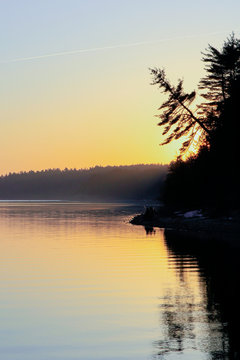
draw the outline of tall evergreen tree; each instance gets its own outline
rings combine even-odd
[[[173,86],[166,77],[165,71],[157,68],[150,70],[153,77],[153,84],[157,85],[169,97],[160,107],[159,126],[163,127],[163,133],[164,139],[162,144],[166,144],[183,136],[187,137],[181,149],[181,157],[185,152],[198,133],[200,140],[198,153],[185,161],[179,160],[171,165],[166,184],[165,199],[168,203],[189,206],[203,206],[234,207],[239,206],[240,196],[239,186],[240,182],[238,167],[240,155],[240,114],[239,110],[240,98],[240,41],[232,34],[227,39],[220,50],[210,45],[203,54],[206,74],[199,82],[199,88],[203,101],[193,108],[193,104],[196,97],[196,92],[185,93],[183,87],[183,81],[179,80],[177,86]]]
[[[238,106],[240,98],[240,40],[235,38],[233,33],[224,43],[222,49],[218,50],[210,45],[203,55],[203,61],[206,65],[206,76],[200,80],[199,89],[205,91],[201,94],[204,99],[202,103],[197,106],[197,110],[193,111],[191,106],[196,98],[196,92],[185,93],[183,89],[183,81],[179,80],[177,86],[173,86],[167,78],[164,70],[159,68],[151,69],[153,80],[152,84],[158,85],[161,90],[168,95],[168,99],[158,109],[162,112],[157,116],[160,120],[158,125],[163,127],[163,136],[167,135],[161,145],[163,145],[180,138],[185,135],[189,138],[183,143],[181,150],[181,154],[187,149],[197,133],[201,133],[202,143],[207,144],[210,146],[216,143],[222,143],[222,133],[231,138],[231,132],[239,135],[239,123]]]
[[[213,147],[223,156],[224,151],[225,157],[229,161],[239,156],[239,147],[238,147],[240,127],[239,105],[240,99],[240,40],[235,38],[233,33],[224,43],[220,51],[210,45],[207,50],[202,59],[206,65],[205,69],[207,74],[204,78],[200,80],[199,89],[204,91],[202,95],[206,101],[201,104],[199,108],[208,121],[209,125],[212,128],[210,142]]]

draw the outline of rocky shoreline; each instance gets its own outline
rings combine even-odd
[[[147,228],[152,228],[157,227],[169,230],[190,232],[193,233],[201,233],[207,235],[209,237],[228,238],[230,237],[240,241],[240,214],[238,213],[231,214],[231,216],[224,216],[212,217],[198,210],[183,212],[168,212],[163,208],[155,209],[151,207],[147,207],[144,213],[137,215],[129,221],[132,225],[141,225]]]

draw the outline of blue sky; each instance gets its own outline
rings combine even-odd
[[[239,23],[240,1],[194,1],[118,0],[41,0],[22,1],[0,0],[0,34],[1,38],[0,59],[0,122],[1,126],[0,153],[0,173],[14,171],[54,167],[86,167],[96,165],[163,162],[168,162],[176,156],[179,144],[173,144],[165,148],[157,146],[161,140],[161,132],[154,117],[162,100],[160,93],[150,85],[149,67],[165,67],[169,78],[174,81],[183,76],[187,89],[196,88],[198,80],[203,74],[203,65],[201,61],[201,53],[210,43],[217,47],[221,46],[227,35],[234,31],[238,37],[240,29]],[[104,48],[100,50],[50,57],[41,57],[45,55],[94,48]],[[29,57],[39,57],[32,60],[23,60]],[[136,43],[144,43],[137,46],[128,46]],[[11,62],[17,59],[23,59],[18,62]]]

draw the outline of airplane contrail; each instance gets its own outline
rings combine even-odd
[[[146,41],[124,44],[120,44],[109,46],[90,48],[81,49],[69,51],[65,51],[34,56],[26,57],[22,57],[6,60],[4,60],[0,61],[0,63],[11,63],[29,61],[61,56],[74,55],[84,53],[101,51],[115,49],[133,47],[155,44],[168,41],[180,40],[194,38],[211,35],[217,35],[225,33],[230,33],[226,31],[222,31],[220,32],[215,32],[203,34],[197,34],[173,37],[169,38],[165,38],[153,41]]]

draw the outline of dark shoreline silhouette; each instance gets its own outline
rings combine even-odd
[[[130,224],[153,228],[156,227],[163,228],[180,232],[188,233],[195,236],[198,234],[201,239],[204,234],[204,241],[211,243],[214,238],[219,242],[225,242],[234,246],[236,246],[240,249],[240,211],[235,211],[230,214],[232,216],[214,216],[207,211],[203,212],[200,210],[176,212],[168,209],[164,207],[160,207],[156,209],[152,207],[146,207],[143,213],[135,216],[130,220]]]

